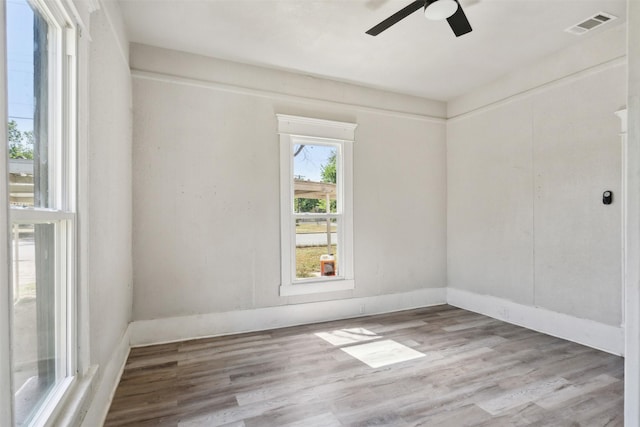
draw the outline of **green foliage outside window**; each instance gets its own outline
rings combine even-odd
[[[335,149],[328,159],[328,163],[325,165],[321,165],[321,170],[322,182],[333,183],[337,183],[336,160],[336,154]],[[319,200],[319,206],[320,210],[324,212],[326,211],[326,200]],[[331,211],[335,213],[337,204],[335,200],[331,200]]]
[[[336,153],[334,150],[333,153],[329,156],[327,165],[321,165],[321,174],[323,182],[332,183],[337,183],[336,160]]]
[[[34,137],[32,131],[19,131],[17,123],[13,120],[8,121],[8,131],[9,153],[10,158],[15,159],[33,159],[34,149]]]

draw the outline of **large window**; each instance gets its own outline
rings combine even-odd
[[[6,0],[7,57],[9,190],[12,254],[11,306],[10,311],[13,411],[13,423],[18,426],[37,425],[47,420],[75,377],[75,233],[76,223],[75,170],[75,91],[76,31],[61,2],[50,0]]]
[[[304,118],[292,116],[278,115],[281,157],[281,236],[282,282],[280,295],[293,295],[353,289],[352,172],[352,145],[356,124]]]

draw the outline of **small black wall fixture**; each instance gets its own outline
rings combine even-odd
[[[608,205],[612,204],[613,199],[613,195],[612,191],[608,191],[608,190],[603,192],[603,204]]]

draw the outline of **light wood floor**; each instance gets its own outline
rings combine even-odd
[[[579,345],[446,305],[370,317],[132,349],[106,421],[106,426],[261,426],[421,426],[619,426],[623,426],[623,359]]]

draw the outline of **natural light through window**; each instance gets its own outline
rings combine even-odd
[[[288,116],[278,115],[280,137],[281,171],[281,222],[282,274],[281,295],[291,295],[353,289],[353,281],[352,155],[355,124]]]
[[[340,276],[338,260],[338,203],[339,199],[337,186],[338,170],[336,166],[340,147],[335,145],[294,144],[293,152],[294,175],[293,179],[294,193],[294,214],[296,218],[295,228],[296,236],[296,280],[311,278]]]
[[[75,248],[75,54],[76,32],[63,4],[53,1],[8,0],[6,4],[7,36],[8,140],[12,272],[11,285],[13,307],[11,311],[13,419],[15,425],[23,426],[44,424],[75,377]]]
[[[350,329],[334,330],[336,331],[316,333],[315,335],[336,346],[338,346],[372,340],[382,338],[375,333],[363,328],[348,328]]]
[[[425,354],[397,342],[392,340],[382,340],[359,345],[341,348],[341,350],[371,367],[376,368],[425,357]]]
[[[344,352],[366,364],[372,368],[376,368],[416,359],[426,356],[425,354],[393,340],[383,340],[381,335],[375,333],[364,328],[347,328],[345,329],[315,333],[316,336],[337,347]]]

